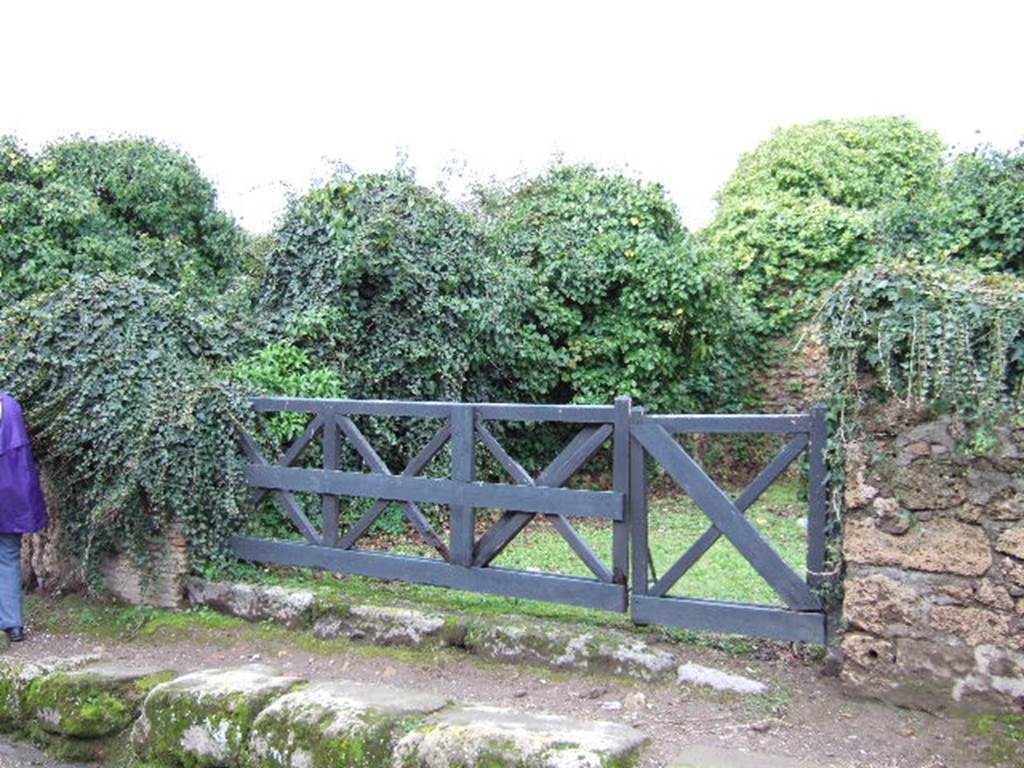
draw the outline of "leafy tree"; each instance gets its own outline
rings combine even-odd
[[[705,233],[712,246],[730,262],[745,291],[762,314],[762,329],[771,333],[784,332],[809,315],[822,292],[853,267],[874,256],[884,227],[910,241],[917,234],[904,232],[912,217],[899,218],[890,212],[901,207],[914,211],[934,203],[942,194],[943,170],[943,146],[938,136],[903,118],[871,118],[843,121],[822,121],[782,129],[740,160],[737,170],[718,196],[719,207],[715,220]]]
[[[205,289],[221,287],[236,267],[237,253],[243,241],[241,231],[215,207],[215,192],[190,159],[149,139],[124,139],[106,142],[76,139],[52,145],[34,158],[11,138],[0,139],[0,297],[9,302],[51,288],[75,274],[131,273],[169,287],[184,286]]]
[[[743,316],[713,259],[681,224],[677,210],[659,185],[646,184],[587,166],[563,166],[508,191],[483,192],[481,208],[488,220],[488,245],[496,261],[525,280],[521,343],[505,359],[509,361],[510,396],[560,402],[610,402],[616,395],[631,394],[652,408],[678,410],[726,402],[737,393],[728,381],[736,377],[740,352],[735,330]]]

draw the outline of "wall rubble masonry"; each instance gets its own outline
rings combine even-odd
[[[946,709],[999,710],[1024,706],[1024,430],[1000,427],[994,431],[997,447],[982,455],[964,450],[967,432],[949,416],[937,417],[895,405],[869,406],[861,417],[862,437],[847,450],[843,555],[846,562],[842,678],[849,689],[857,693],[927,710]]]

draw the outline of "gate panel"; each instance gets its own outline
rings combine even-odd
[[[257,501],[271,493],[306,539],[306,543],[234,537],[231,543],[235,555],[251,561],[320,568],[367,576],[408,581],[625,612],[628,557],[626,498],[630,400],[621,397],[614,406],[563,406],[257,398],[253,407],[264,412],[303,412],[312,416],[307,428],[274,465],[269,462],[251,437],[243,434],[240,440],[251,462],[245,474]],[[490,564],[538,514],[548,519],[595,578],[495,568]],[[511,457],[486,424],[493,420],[580,423],[579,432],[535,479]],[[443,419],[435,435],[396,476],[351,419],[355,414]],[[356,545],[390,504],[398,504],[421,539],[439,553],[441,560],[356,549]],[[614,484],[610,491],[572,489],[563,487],[608,440],[612,442]],[[614,532],[612,564],[605,564],[570,522],[571,516],[611,520]],[[481,445],[509,475],[512,483],[475,482],[476,452]],[[376,499],[368,511],[345,531],[338,530],[339,497]],[[320,495],[324,530],[318,532],[293,496],[296,491]],[[419,507],[420,502],[444,505],[449,509],[450,533],[447,543]],[[323,469],[294,467],[293,463],[321,432],[323,436]],[[451,478],[419,477],[440,450],[451,443]],[[369,471],[346,471],[338,468],[339,441],[344,436]],[[505,510],[497,522],[477,539],[476,510],[482,508]]]
[[[634,543],[632,614],[634,621],[817,643],[825,642],[826,624],[821,602],[813,588],[819,584],[824,561],[826,482],[823,453],[825,432],[824,409],[818,405],[809,416],[648,416],[635,410],[631,423],[631,477],[630,512]],[[745,516],[745,512],[805,449],[811,451],[809,500],[807,574],[797,575]],[[649,526],[646,475],[648,457],[653,457],[706,516],[712,525],[658,580],[649,577],[652,566],[647,540]],[[773,460],[734,501],[725,493],[673,437],[675,433],[704,433],[778,433],[794,435]],[[667,596],[670,589],[724,535],[785,603],[785,608]]]

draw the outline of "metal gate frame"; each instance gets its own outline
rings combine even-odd
[[[315,399],[260,397],[251,402],[257,412],[307,413],[311,418],[305,430],[273,465],[250,436],[239,436],[250,463],[245,474],[255,502],[272,493],[307,541],[303,543],[234,536],[230,544],[237,557],[256,562],[305,567],[630,613],[634,622],[824,644],[827,618],[816,590],[821,585],[826,556],[827,474],[824,459],[826,428],[824,405],[798,415],[649,415],[622,396],[612,405],[552,405]],[[804,451],[810,455],[806,575],[795,573],[743,514]],[[653,458],[709,519],[710,527],[660,579],[652,580],[648,536],[648,458]],[[672,436],[689,433],[774,433],[794,436],[736,499],[730,498]],[[785,602],[785,608],[667,596],[676,582],[724,535]],[[593,575],[589,578],[494,567],[491,563],[537,514],[546,516]],[[502,446],[486,423],[495,420],[568,423],[580,426],[579,432],[538,476],[532,477]],[[438,419],[441,423],[435,435],[398,475],[390,469],[351,419],[360,415]],[[354,548],[384,510],[397,502],[423,541],[437,551],[441,559],[401,555]],[[563,486],[610,440],[614,481],[610,491],[571,489]],[[612,564],[605,564],[568,520],[572,517],[608,518],[613,524]],[[482,446],[508,473],[513,483],[482,483],[474,478],[476,446]],[[338,521],[340,497],[376,499],[370,510],[341,536]],[[324,529],[318,532],[290,494],[307,491],[321,496]],[[450,535],[445,542],[419,508],[418,503],[445,504],[450,509]],[[436,454],[451,442],[451,478],[443,479],[419,476]],[[323,469],[291,466],[320,433],[323,441]],[[346,438],[369,472],[339,470],[340,439]],[[476,537],[477,508],[505,510],[489,530]]]

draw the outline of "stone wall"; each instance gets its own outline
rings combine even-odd
[[[938,418],[894,406],[876,406],[865,411],[861,424],[865,438],[849,447],[847,461],[846,510],[843,522],[843,553],[846,562],[842,677],[848,687],[858,693],[924,709],[1021,707],[1024,703],[1024,429],[996,428],[993,442],[982,454],[964,450],[971,436],[949,416]]]

